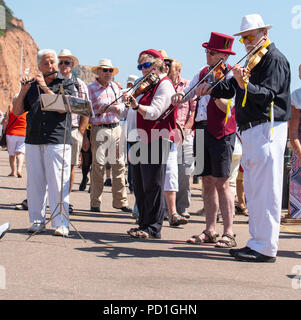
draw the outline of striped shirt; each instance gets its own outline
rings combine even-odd
[[[90,118],[90,123],[93,125],[109,124],[118,123],[120,120],[120,116],[115,113],[110,112],[106,112],[98,116],[96,116],[99,112],[99,108],[103,105],[107,105],[111,103],[119,97],[121,96],[120,90],[116,83],[112,82],[106,87],[102,86],[97,80],[88,86],[89,94],[90,99],[92,103],[92,107],[95,114],[95,118]]]

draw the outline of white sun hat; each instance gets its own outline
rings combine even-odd
[[[272,28],[272,25],[265,25],[265,24],[260,14],[251,14],[243,17],[239,33],[234,34],[234,36],[238,36],[245,32],[254,30],[259,29],[267,29],[267,30]]]
[[[72,55],[70,50],[68,49],[62,49],[58,56],[58,59],[63,58],[68,58],[73,60],[73,68],[79,65],[79,61],[76,57]]]
[[[98,75],[97,72],[98,69],[101,68],[110,68],[114,69],[113,74],[113,76],[117,74],[119,71],[119,69],[115,67],[113,67],[111,60],[104,58],[99,61],[99,65],[97,66],[92,67],[91,69],[94,74]]]

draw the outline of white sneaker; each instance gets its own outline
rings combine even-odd
[[[69,229],[65,226],[63,225],[59,227],[55,230],[55,231],[54,235],[57,236],[59,236],[68,237],[69,233]]]
[[[9,230],[10,226],[10,224],[8,223],[6,223],[0,226],[0,239],[3,238],[3,237],[8,230]]]
[[[28,232],[31,233],[40,232],[44,232],[46,228],[45,229],[45,224],[41,222],[34,222],[32,226],[30,228],[29,226]]]

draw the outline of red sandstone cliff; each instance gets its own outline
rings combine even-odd
[[[33,76],[37,71],[36,58],[38,50],[38,46],[29,34],[24,29],[23,21],[15,18],[10,21],[16,28],[13,27],[9,29],[2,35],[0,35],[0,109],[5,112],[9,104],[10,106],[13,96],[19,91],[20,87],[21,50],[23,45],[23,72],[26,67],[30,67],[30,72]]]

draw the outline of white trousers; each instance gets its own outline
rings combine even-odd
[[[53,227],[56,228],[62,225],[69,226],[69,190],[70,180],[71,148],[70,144],[65,146],[65,157],[63,187],[63,193],[62,200],[64,207],[62,211],[66,216],[59,214],[60,210],[59,202],[60,204],[63,153],[64,145],[59,144],[35,145],[26,144],[26,151],[25,155],[26,159],[27,179],[27,196],[30,222],[33,223],[38,221],[45,223],[46,217],[47,193],[48,188],[48,196],[50,212],[53,218],[51,222]]]
[[[251,237],[247,244],[248,247],[262,254],[272,257],[276,257],[278,248],[280,228],[282,201],[283,169],[284,161],[284,154],[287,138],[287,122],[275,122],[272,131],[270,123],[265,123],[242,132],[242,138],[243,152],[241,164],[244,170],[244,182],[245,192],[249,214],[249,229]]]

